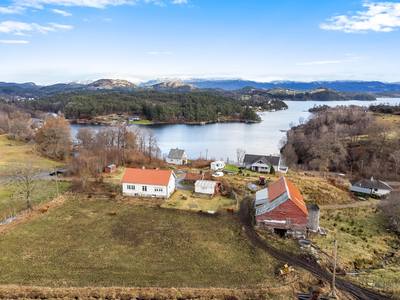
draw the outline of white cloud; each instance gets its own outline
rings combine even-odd
[[[337,64],[343,62],[341,61],[313,61],[315,62],[301,63],[297,63],[294,65],[318,65],[333,64]]]
[[[52,27],[46,26],[42,26],[36,23],[27,23],[11,21],[0,22],[0,32],[5,33],[23,36],[26,35],[22,32],[27,31],[35,31],[46,34],[48,32],[53,32],[57,30],[55,29],[72,29],[73,27],[69,25],[63,25],[55,23],[48,23],[53,26]]]
[[[64,16],[72,16],[72,14],[62,10],[56,9],[52,9],[53,12],[59,14],[63,15]]]
[[[187,4],[187,0],[175,0],[171,3],[176,4]]]
[[[26,44],[30,42],[23,40],[22,40],[0,40],[0,43],[13,44]]]
[[[107,6],[114,6],[126,4],[133,3],[132,1],[128,0],[15,0],[20,6],[31,7],[42,9],[44,4],[56,5],[63,6],[82,6],[87,7],[104,8]]]
[[[73,26],[69,25],[64,25],[52,22],[53,23],[47,23],[49,24],[56,28],[61,29],[69,30],[73,29]]]
[[[157,52],[148,52],[148,54],[153,55],[157,55],[159,53]]]
[[[353,16],[339,15],[327,20],[329,22],[318,25],[320,28],[326,30],[339,30],[348,33],[359,33],[371,31],[382,32],[389,32],[394,30],[398,27],[400,27],[400,3],[388,2],[379,2],[375,3],[364,3],[362,7],[367,7],[368,11],[357,11]]]
[[[10,6],[6,7],[0,7],[0,13],[5,14],[18,14],[25,10],[25,8],[20,6]]]

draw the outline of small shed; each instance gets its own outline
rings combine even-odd
[[[307,210],[309,214],[309,215],[307,218],[307,229],[311,231],[316,232],[318,231],[319,224],[319,220],[320,210],[318,206],[319,205],[307,204],[306,205]]]
[[[116,165],[114,164],[110,164],[112,165],[107,165],[109,166],[105,167],[105,173],[112,173],[116,171]]]
[[[212,197],[219,191],[220,182],[216,181],[201,180],[197,180],[195,183],[195,193],[197,193],[209,195]]]

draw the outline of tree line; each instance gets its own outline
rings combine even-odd
[[[327,171],[346,172],[363,177],[372,177],[382,179],[396,179],[400,166],[400,141],[398,137],[398,128],[391,122],[379,119],[371,113],[360,107],[336,107],[323,110],[317,110],[308,121],[288,131],[282,147],[281,152],[289,166],[303,165],[316,170]]]
[[[207,93],[198,93],[194,92],[188,93],[175,93],[155,91],[142,91],[140,92],[132,92],[124,94],[119,92],[87,94],[80,92],[70,92],[41,98],[36,100],[24,101],[24,107],[33,111],[38,110],[56,112],[60,111],[69,119],[76,119],[83,115],[95,116],[121,112],[140,115],[153,122],[163,122],[174,123],[185,122],[214,121],[221,117],[225,117],[237,119],[259,120],[258,114],[247,112],[245,115],[245,102],[226,97],[218,96]]]

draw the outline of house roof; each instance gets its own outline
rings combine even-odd
[[[116,167],[116,165],[115,164],[111,164],[106,167],[111,168]]]
[[[177,149],[177,148],[175,149],[171,149],[169,153],[168,158],[175,159],[181,159],[185,151],[186,150]]]
[[[308,216],[309,214],[307,210],[306,205],[298,189],[290,182],[284,177],[282,177],[277,181],[267,188],[267,198],[262,197],[266,194],[264,190],[258,191],[256,194],[256,200],[257,204],[264,203],[256,208],[256,216],[263,214],[270,211],[274,209],[283,203],[290,199],[293,203],[297,206]]]
[[[353,184],[351,185],[353,186],[371,189],[375,189],[390,190],[392,189],[388,184],[382,181],[378,180],[374,180],[372,176],[371,179],[362,179],[357,181]]]
[[[281,156],[276,156],[268,155],[270,156],[264,155],[259,155],[249,154],[245,154],[245,156],[243,162],[245,164],[253,164],[260,160],[264,162],[265,164],[270,165],[275,165],[275,166],[279,165],[280,157]]]
[[[184,180],[202,180],[204,178],[204,174],[194,173],[187,172],[185,177]]]
[[[195,186],[206,187],[214,187],[216,186],[218,182],[216,181],[199,180],[198,179],[195,183]]]
[[[143,184],[160,185],[167,186],[169,182],[172,172],[171,170],[161,170],[145,169],[141,169],[127,168],[125,172],[121,181],[123,183],[136,183]]]

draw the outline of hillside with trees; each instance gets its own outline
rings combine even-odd
[[[364,178],[373,176],[378,179],[396,179],[400,164],[400,142],[398,138],[398,128],[391,122],[379,119],[372,113],[361,107],[336,107],[315,111],[313,116],[308,122],[292,128],[287,134],[286,140],[282,148],[281,152],[289,166],[300,165],[315,170],[326,171],[347,172]]]
[[[131,92],[126,94],[115,92],[104,94],[82,94],[77,92],[65,93],[25,102],[24,105],[27,109],[56,112],[60,111],[69,119],[76,119],[83,115],[87,115],[94,116],[122,112],[132,114],[142,115],[148,120],[155,122],[177,123],[207,121],[215,121],[223,117],[238,120],[246,120],[259,121],[259,117],[255,112],[250,109],[246,109],[246,103],[235,99],[214,95],[207,93],[176,93],[156,91],[144,91],[140,92]]]

